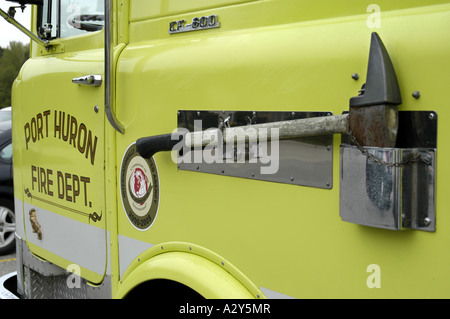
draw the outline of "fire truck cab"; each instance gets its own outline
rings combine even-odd
[[[20,298],[120,298],[142,296],[225,298],[449,298],[450,240],[447,187],[449,150],[445,147],[450,97],[444,94],[450,67],[450,4],[443,0],[411,1],[305,0],[151,0],[58,0],[10,1],[12,5],[31,7],[32,30],[25,30],[8,12],[1,15],[31,37],[30,58],[23,66],[12,88],[14,183],[17,261],[17,293]]]

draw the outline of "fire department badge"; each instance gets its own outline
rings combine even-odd
[[[123,158],[121,166],[121,174],[120,178],[121,196],[124,209],[130,222],[139,230],[147,230],[153,223],[157,214],[159,203],[159,181],[157,168],[153,158],[147,159],[140,156],[136,149],[136,145],[134,142],[127,150]]]

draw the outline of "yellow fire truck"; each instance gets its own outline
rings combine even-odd
[[[7,0],[12,9],[0,15],[31,37],[30,59],[24,64],[12,88],[14,186],[16,229],[17,272],[7,279],[17,281],[17,298],[121,298],[137,296],[227,298],[450,298],[450,218],[447,213],[450,202],[445,181],[449,179],[447,140],[450,97],[445,93],[450,66],[450,2],[445,0],[390,1],[342,0],[150,0]],[[31,10],[31,31],[14,19],[15,8]]]

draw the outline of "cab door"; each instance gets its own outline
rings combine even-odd
[[[106,221],[104,193],[104,92],[103,83],[104,63],[103,36],[104,6],[103,1],[83,0],[72,1],[68,0],[44,0],[42,5],[37,7],[36,31],[42,39],[49,41],[52,46],[48,49],[33,43],[30,59],[23,68],[16,90],[20,96],[21,102],[15,112],[20,112],[20,120],[15,122],[15,139],[20,140],[21,154],[21,164],[23,192],[23,214],[26,238],[29,248],[35,255],[76,272],[89,281],[96,283],[101,282],[106,270]]]

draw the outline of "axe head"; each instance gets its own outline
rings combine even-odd
[[[398,123],[398,107],[402,102],[400,91],[395,71],[387,51],[378,34],[372,33],[366,82],[363,86],[359,96],[350,98],[349,125],[350,131],[361,146],[386,147],[395,147],[397,137]]]

